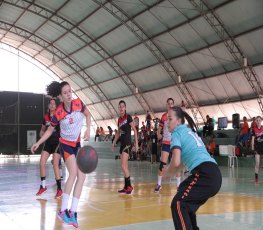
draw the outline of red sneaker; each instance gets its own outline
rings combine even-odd
[[[130,195],[130,193],[131,195],[134,189],[132,186],[128,186],[126,189],[126,194]]]
[[[118,193],[122,194],[126,194],[126,190],[128,190],[124,187],[123,189],[119,190],[118,189]]]
[[[58,189],[56,195],[55,194],[55,199],[60,199],[61,198],[63,193],[61,189]]]
[[[43,188],[43,187],[41,184],[39,190],[36,194],[36,196],[40,196],[46,192],[47,191],[47,187]]]

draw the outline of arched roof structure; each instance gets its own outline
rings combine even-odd
[[[165,102],[168,97],[173,97],[176,105],[180,105],[183,99],[187,105],[187,109],[197,122],[202,123],[206,114],[217,117],[227,116],[230,121],[233,113],[238,113],[249,118],[262,114],[263,48],[263,0],[214,0],[210,1],[202,0],[113,0],[109,1],[101,0],[37,0],[33,1],[3,0],[0,3],[0,42],[22,51],[37,60],[53,72],[62,80],[68,81],[72,86],[76,94],[86,103],[92,114],[95,121],[99,124],[113,121],[117,116],[118,101],[123,98],[127,103],[127,110],[131,113],[144,114],[148,110],[157,115],[165,110]]]

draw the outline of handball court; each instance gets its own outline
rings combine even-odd
[[[78,215],[80,229],[85,230],[93,229],[124,230],[150,229],[154,230],[165,229],[174,229],[170,209],[171,200],[176,192],[175,178],[168,178],[163,181],[163,188],[159,195],[153,192],[156,181],[158,164],[152,164],[147,161],[130,161],[129,164],[132,181],[136,191],[131,195],[119,195],[116,191],[124,185],[119,160],[114,159],[115,153],[111,153],[110,142],[89,143],[96,148],[99,156],[99,162],[96,171],[87,176],[85,184],[80,201]],[[71,226],[64,226],[56,217],[62,201],[54,199],[56,188],[53,170],[50,159],[47,164],[47,182],[48,190],[42,198],[38,199],[35,195],[39,187],[39,156],[6,157],[2,155],[0,159],[0,217],[1,229],[18,230],[44,230],[75,229]],[[225,229],[239,230],[251,229],[255,230],[263,229],[263,184],[255,185],[253,165],[249,167],[234,168],[220,167],[223,177],[223,183],[220,191],[217,196],[211,199],[198,210],[198,224],[200,229],[214,230]],[[64,180],[67,175],[64,164],[63,165]]]

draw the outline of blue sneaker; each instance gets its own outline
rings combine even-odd
[[[77,219],[77,212],[75,212],[69,211],[72,217],[72,224],[75,228],[79,228],[79,227]]]
[[[70,212],[66,209],[67,210],[61,211],[57,214],[57,217],[64,223],[70,225],[73,223],[72,216]]]

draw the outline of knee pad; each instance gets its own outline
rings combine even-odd
[[[159,170],[162,171],[162,170],[167,163],[161,161],[160,163]]]

